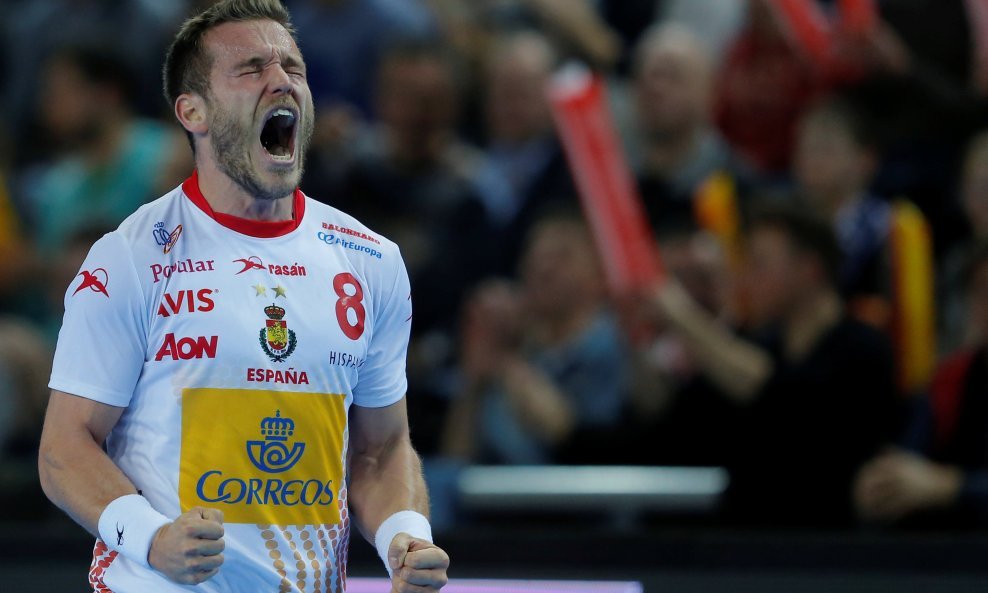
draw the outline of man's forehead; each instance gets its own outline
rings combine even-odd
[[[260,55],[265,57],[273,52],[283,55],[301,56],[299,50],[292,36],[284,26],[272,20],[250,20],[252,21],[229,22],[218,25],[206,33],[204,41],[207,49],[216,60],[237,62]]]

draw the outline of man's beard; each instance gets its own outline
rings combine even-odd
[[[265,185],[252,166],[249,158],[251,143],[259,140],[253,137],[253,130],[249,125],[245,126],[229,111],[219,108],[217,103],[211,103],[210,108],[211,120],[209,126],[212,142],[212,146],[219,169],[250,195],[261,200],[275,200],[288,196],[296,189],[302,176],[306,151],[313,132],[314,124],[311,113],[311,104],[299,117],[295,149],[297,166],[292,169],[280,169],[273,172],[281,179],[273,184]]]

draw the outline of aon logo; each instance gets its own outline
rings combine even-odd
[[[174,334],[170,333],[165,336],[164,340],[155,357],[156,362],[168,358],[175,360],[185,360],[206,358],[213,359],[216,355],[218,336],[212,336],[208,338],[202,336],[194,338],[186,337],[176,339]]]

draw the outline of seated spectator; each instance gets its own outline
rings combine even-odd
[[[624,394],[623,349],[615,321],[605,306],[602,275],[587,229],[578,217],[553,215],[541,220],[534,228],[523,257],[520,286],[498,280],[481,287],[466,306],[462,331],[461,360],[462,390],[452,404],[444,436],[444,453],[451,458],[484,463],[535,464],[556,461],[555,450],[564,445],[577,428],[592,426],[614,428],[619,420]]]
[[[317,111],[327,112],[345,105],[354,110],[359,117],[368,118],[372,115],[374,79],[379,60],[388,44],[398,38],[425,37],[434,34],[436,24],[422,0],[288,0],[287,4],[296,24],[299,47],[307,61],[307,76]]]
[[[786,33],[768,0],[748,0],[747,22],[731,45],[720,75],[715,109],[717,125],[730,144],[764,176],[780,176],[787,171],[792,150],[796,122],[803,109],[821,89],[823,82]]]
[[[414,40],[395,43],[384,54],[377,75],[376,100],[378,125],[367,129],[338,157],[315,154],[301,186],[308,193],[356,217],[400,246],[410,279],[415,316],[409,350],[408,371],[413,392],[409,395],[419,403],[412,411],[413,436],[420,451],[428,453],[436,441],[446,396],[445,369],[452,361],[456,313],[469,290],[476,282],[492,273],[500,248],[494,240],[482,197],[490,189],[490,183],[503,184],[501,179],[482,173],[491,170],[483,153],[459,140],[456,133],[460,96],[453,62],[445,47],[431,42]]]
[[[868,188],[877,164],[878,152],[864,116],[846,100],[830,99],[815,104],[802,115],[797,127],[796,149],[794,153],[793,174],[797,192],[819,216],[831,221],[843,256],[838,285],[841,293],[853,309],[861,305],[856,299],[885,298],[887,291],[884,269],[885,250],[891,223],[891,206],[887,200],[869,193]],[[886,326],[888,319],[879,321],[876,325]]]
[[[799,121],[793,169],[797,192],[818,215],[831,222],[843,256],[838,278],[838,288],[853,316],[889,333],[894,339],[900,388],[907,393],[922,392],[935,365],[933,252],[928,226],[922,213],[908,200],[888,201],[869,192],[869,185],[875,170],[878,152],[869,121],[858,107],[847,99],[831,98],[814,104]]]
[[[677,282],[668,279],[652,303],[684,341],[702,373],[739,407],[732,428],[723,437],[730,456],[727,465],[731,480],[725,504],[728,517],[744,523],[831,526],[850,524],[853,519],[851,485],[856,471],[891,436],[896,400],[890,347],[881,333],[846,316],[837,289],[838,247],[827,224],[792,209],[772,209],[755,215],[748,239],[748,275],[751,320],[766,329],[758,340],[738,338],[689,297]]]
[[[681,335],[646,309],[639,318],[622,320],[627,327],[651,329],[638,332],[640,339],[630,340],[629,393],[620,426],[582,429],[562,453],[564,461],[609,465],[682,465],[723,466],[728,462],[724,451],[730,444],[726,438],[738,412],[737,405],[704,374]],[[693,225],[685,224],[676,228],[664,227],[659,237],[663,267],[666,274],[680,284],[698,306],[721,323],[731,327],[730,277],[726,255],[715,237]]]
[[[179,133],[160,122],[134,116],[132,100],[132,80],[127,66],[115,53],[96,47],[77,46],[61,49],[49,60],[43,73],[44,89],[40,101],[43,122],[64,152],[52,163],[27,172],[22,180],[21,197],[30,216],[36,242],[43,254],[52,256],[76,230],[96,223],[110,225],[118,224],[141,204],[171,189],[182,181],[192,167],[190,151]]]
[[[855,486],[855,499],[862,518],[870,521],[939,527],[968,528],[988,525],[988,449],[984,446],[988,435],[988,292],[988,242],[983,238],[970,255],[964,272],[969,327],[972,331],[971,343],[952,354],[940,364],[931,386],[929,396],[918,409],[907,439],[908,450],[891,450],[876,457],[861,470]]]
[[[545,37],[535,31],[525,31],[503,37],[494,46],[487,65],[484,104],[487,138],[487,150],[492,166],[491,174],[507,180],[510,191],[484,194],[487,199],[495,201],[486,204],[492,221],[501,236],[503,253],[499,265],[500,272],[511,276],[517,269],[522,245],[539,213],[555,207],[576,205],[576,192],[565,157],[555,132],[545,90],[557,59],[553,48]]]
[[[945,347],[944,352],[977,343],[977,326],[968,323],[962,290],[963,284],[961,277],[964,265],[973,247],[988,238],[988,131],[982,131],[970,140],[963,160],[960,185],[960,202],[967,233],[954,236],[955,242],[940,261],[939,299],[942,323],[941,342]]]
[[[0,318],[0,411],[0,507],[0,520],[26,520],[44,516],[53,507],[45,502],[37,475],[37,452],[44,415],[49,393],[47,382],[50,374],[52,350],[37,328],[21,319],[5,316]]]
[[[634,66],[634,86],[636,113],[643,143],[638,172],[639,187],[652,226],[662,233],[662,227],[674,228],[695,222],[715,233],[731,249],[737,222],[739,218],[739,195],[746,193],[751,180],[745,168],[711,123],[713,65],[706,49],[685,26],[662,23],[648,30],[636,48]],[[728,226],[721,225],[718,220],[728,221]],[[711,208],[719,212],[711,214]]]

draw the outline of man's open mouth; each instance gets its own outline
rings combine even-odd
[[[295,132],[297,116],[293,111],[287,108],[277,108],[269,113],[261,130],[260,141],[263,148],[273,157],[280,160],[290,160],[294,156],[295,142]]]

